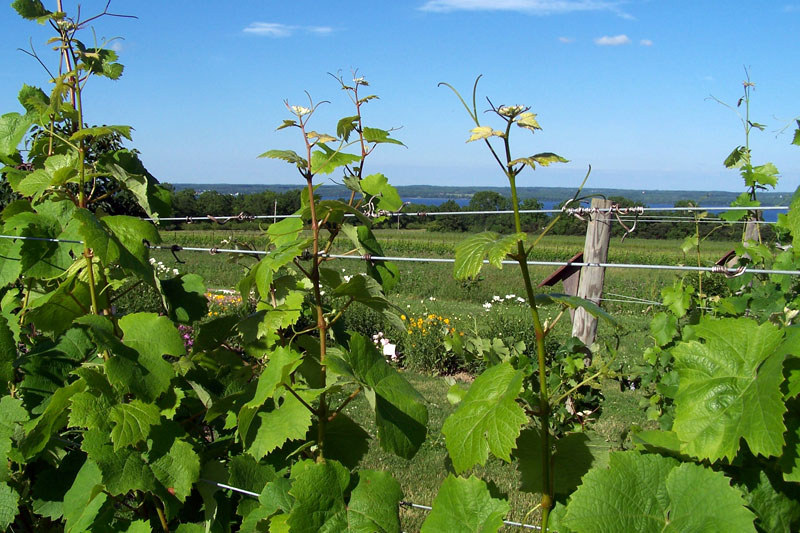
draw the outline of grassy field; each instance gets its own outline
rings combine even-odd
[[[408,317],[436,315],[456,330],[491,337],[500,336],[534,345],[528,310],[513,299],[486,309],[484,304],[509,295],[523,295],[523,289],[517,268],[510,264],[501,270],[485,267],[478,280],[466,284],[452,279],[453,264],[396,261],[400,274],[400,282],[389,297]],[[649,270],[607,269],[603,307],[619,321],[617,329],[601,322],[598,332],[598,342],[618,346],[617,359],[611,367],[626,373],[642,363],[642,352],[651,344],[648,325],[658,306],[652,303],[660,300],[660,290],[680,277],[676,272]],[[430,412],[429,438],[412,461],[401,459],[382,451],[375,438],[360,463],[363,468],[389,469],[402,485],[407,501],[430,505],[442,481],[451,470],[441,429],[444,420],[453,409],[446,399],[452,378],[404,370],[406,376],[425,398]],[[599,384],[604,401],[597,417],[588,427],[612,447],[620,449],[630,445],[629,434],[632,426],[647,426],[648,422],[640,405],[642,391],[621,388],[618,380],[605,379]],[[157,251],[152,255],[170,267],[203,275],[209,288],[231,289],[241,277],[247,266],[256,263],[253,258],[185,251],[178,253],[179,264],[169,251]],[[377,235],[388,257],[453,257],[455,245],[466,235],[433,233],[416,230],[381,230]],[[537,496],[519,491],[520,475],[513,461],[510,465],[492,457],[485,467],[475,468],[474,473],[487,480],[496,492],[508,496],[512,509],[510,520],[532,522],[538,519],[535,511],[528,515],[537,502]],[[616,238],[610,245],[609,263],[695,264],[680,251],[680,242],[627,239],[622,243]],[[266,242],[257,232],[215,231],[161,232],[164,243],[185,246],[234,248],[236,242],[246,242],[263,251]],[[583,237],[551,237],[543,239],[531,259],[563,261],[583,249]],[[361,396],[348,407],[348,414],[367,428],[371,427],[369,407]],[[733,247],[733,243],[704,243],[702,261],[711,264]],[[404,509],[403,526],[406,531],[417,531],[426,513],[420,510]],[[370,334],[381,328],[372,315],[355,313],[363,333]],[[363,271],[363,262],[355,260],[337,260],[334,265],[348,274]],[[568,316],[560,321],[553,337],[562,342],[572,334]],[[532,267],[533,280],[543,280],[556,267]],[[553,320],[558,309],[546,308],[542,312],[544,319]],[[643,300],[637,303],[617,301],[630,298]],[[343,253],[350,251],[342,247],[334,252]]]

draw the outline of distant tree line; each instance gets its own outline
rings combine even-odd
[[[468,205],[463,207],[453,200],[448,200],[439,205],[408,204],[403,207],[403,212],[423,214],[419,216],[394,216],[378,225],[385,228],[418,229],[441,232],[471,232],[492,231],[507,233],[514,230],[513,214],[447,215],[425,215],[440,212],[511,211],[511,202],[509,198],[495,191],[479,191],[472,196]],[[300,188],[281,192],[265,191],[247,194],[225,194],[212,190],[198,192],[193,189],[184,189],[177,191],[171,190],[174,217],[191,217],[196,224],[208,215],[217,216],[244,214],[249,215],[280,215],[293,213],[300,208]],[[650,239],[681,239],[694,234],[695,228],[690,212],[646,212],[637,223],[631,237]],[[720,225],[712,223],[700,223],[700,235],[709,239],[736,241],[742,238],[742,225]],[[586,231],[586,221],[565,213],[555,223],[549,233],[555,235],[583,235]],[[555,215],[536,213],[521,215],[522,230],[528,232],[539,232],[550,223]],[[521,210],[539,210],[544,207],[534,197],[521,200]],[[621,207],[646,206],[624,197],[613,196],[608,198]],[[265,225],[264,221],[236,222],[237,227],[253,229]],[[615,220],[612,226],[612,236],[621,237],[627,230]],[[771,227],[765,224],[762,228],[762,239],[771,240],[775,237]],[[686,221],[647,222],[663,216],[684,217]],[[623,222],[629,229],[633,227],[632,215],[628,215]],[[677,207],[690,205],[688,201],[675,202]],[[710,214],[704,220],[715,220]]]

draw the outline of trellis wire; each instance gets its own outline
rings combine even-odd
[[[789,206],[765,206],[759,207],[721,206],[690,207],[656,207],[606,208],[597,209],[596,213],[617,212],[622,215],[631,211],[640,212],[667,212],[730,211],[762,211],[789,210]],[[148,221],[163,221],[192,223],[205,221],[204,219],[219,223],[217,219],[224,219],[223,225],[229,221],[262,220],[275,220],[289,218],[301,218],[298,214],[282,215],[247,215],[241,213],[237,215],[213,216],[208,215],[195,217],[194,216],[176,217],[142,218]],[[513,210],[479,210],[477,211],[446,211],[442,212],[434,211],[405,212],[401,211],[380,213],[388,217],[403,216],[417,216],[421,217],[434,216],[489,215],[515,214]],[[529,209],[519,210],[519,214],[555,214],[559,213],[570,214],[578,211],[573,208],[567,209]],[[345,213],[344,217],[355,217],[354,213]]]
[[[201,478],[200,481],[224,489],[239,493],[256,498],[260,497],[261,494],[224,484],[211,480]],[[502,520],[505,525],[513,526],[528,529],[541,530],[541,527],[529,524],[507,520]],[[399,505],[427,511],[431,511],[433,507],[404,501],[400,501]]]
[[[681,265],[665,265],[643,264],[577,262],[557,261],[526,261],[529,266],[572,266],[596,268],[614,268],[679,271],[706,272],[730,275],[740,275],[744,273],[776,275],[785,275],[800,276],[800,271],[740,268],[727,268],[716,265],[712,267],[700,267]],[[391,256],[370,256],[319,253],[320,257],[332,259],[343,259],[373,261],[417,262],[428,263],[456,263],[454,258],[395,257]],[[171,251],[175,253],[182,251],[191,251],[206,252],[211,254],[228,253],[244,255],[269,255],[269,252],[256,250],[189,247],[183,247],[179,245],[145,245],[151,249],[157,249]],[[64,240],[48,238],[5,235],[0,235],[0,238],[84,244],[83,241]],[[515,265],[519,262],[512,260],[502,260],[501,265]],[[483,260],[482,264],[490,264],[489,260]]]

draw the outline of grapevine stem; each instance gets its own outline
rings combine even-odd
[[[541,425],[542,469],[542,520],[541,524],[542,530],[546,533],[548,529],[549,512],[553,505],[553,499],[551,477],[550,414],[550,407],[547,383],[547,375],[545,341],[546,333],[543,329],[535,300],[535,295],[527,263],[527,255],[523,241],[518,239],[516,259],[519,263],[534,327],[538,361],[539,385],[539,416]],[[511,167],[507,167],[506,173],[510,185],[514,215],[515,229],[518,234],[522,232],[518,198],[515,180],[517,174]],[[507,161],[511,162],[508,133],[504,139]]]

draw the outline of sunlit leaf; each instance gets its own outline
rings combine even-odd
[[[483,139],[487,139],[493,136],[504,137],[504,133],[498,130],[494,130],[489,126],[479,126],[470,130],[472,134],[466,142],[470,142]]]
[[[486,483],[473,475],[468,478],[454,477],[451,473],[443,482],[433,503],[433,508],[423,524],[421,531],[425,533],[441,532],[445,531],[456,533],[486,533],[498,531],[503,525],[504,516],[509,512],[510,507],[507,501],[492,497]]]
[[[502,262],[516,248],[519,241],[525,241],[528,236],[524,233],[518,233],[502,236],[494,232],[483,232],[461,241],[456,247],[454,274],[455,279],[466,279],[476,276],[482,268],[484,259],[488,259],[490,263],[498,268],[502,269]]]

